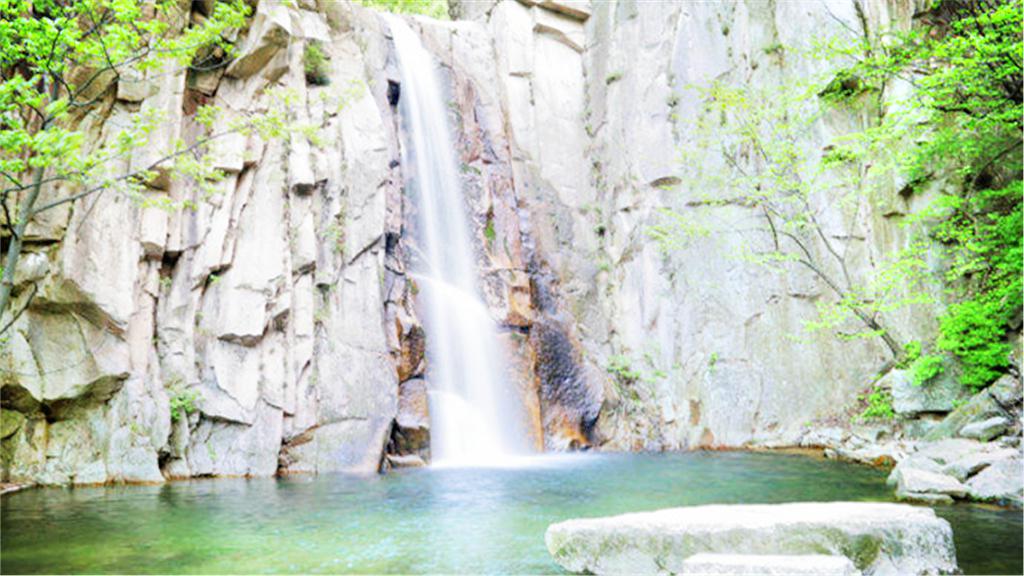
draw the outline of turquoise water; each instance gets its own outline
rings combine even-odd
[[[547,525],[564,519],[709,503],[758,503],[827,500],[890,500],[883,472],[856,465],[783,454],[699,453],[640,455],[593,454],[544,459],[534,466],[516,469],[420,469],[367,477],[332,475],[270,479],[229,479],[199,480],[156,486],[29,490],[3,497],[0,569],[3,573],[261,573],[284,572],[321,573],[559,573],[542,542]],[[1022,573],[1022,513],[960,505],[936,509],[953,524],[961,567],[967,573]]]

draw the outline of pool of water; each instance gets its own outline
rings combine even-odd
[[[366,477],[336,475],[259,479],[210,479],[150,486],[28,490],[3,497],[0,569],[3,573],[268,573],[272,572],[427,573],[559,573],[542,540],[548,524],[565,519],[710,503],[763,503],[801,501],[883,501],[892,499],[881,470],[790,454],[700,453],[641,455],[594,454],[540,459],[525,467],[494,469],[419,469]],[[1022,573],[1022,513],[960,504],[935,509],[953,525],[961,568],[968,574]]]

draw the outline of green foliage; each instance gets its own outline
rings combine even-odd
[[[761,211],[769,241],[751,244],[741,258],[773,268],[801,265],[832,289],[835,298],[819,301],[819,316],[806,328],[835,330],[841,338],[882,337],[902,368],[910,368],[916,382],[926,382],[944,370],[940,354],[923,355],[918,341],[903,350],[884,320],[899,308],[934,302],[932,283],[938,257],[945,256],[945,286],[953,302],[940,318],[940,336],[932,347],[952,354],[962,364],[962,384],[981,389],[1010,368],[1008,332],[1019,319],[1022,302],[1022,116],[1022,0],[971,2],[937,0],[910,30],[826,40],[817,55],[837,63],[829,77],[789,80],[777,88],[758,90],[743,83],[729,84],[729,76],[699,89],[706,109],[689,133],[694,139],[687,176],[700,185],[689,189],[725,192],[688,203],[687,212],[729,203]],[[873,275],[854,279],[847,270],[848,239],[865,232],[854,229],[825,231],[812,208],[826,198],[850,223],[864,206],[884,212],[893,198],[892,182],[907,183],[899,193],[906,199],[929,188],[935,200],[905,218],[910,242],[875,266]],[[804,147],[807,135],[834,106],[847,106],[876,115],[866,128],[836,138],[818,155]],[[875,391],[871,414],[885,415],[885,393]],[[660,224],[651,233],[661,242],[681,235]],[[860,320],[864,329],[850,333],[850,320]]]
[[[892,399],[891,392],[888,390],[876,385],[872,390],[862,397],[862,400],[866,402],[866,406],[859,416],[860,420],[877,419],[891,419],[896,415],[892,406]]]
[[[310,84],[320,86],[325,86],[330,83],[328,63],[327,55],[319,41],[314,40],[307,43],[304,49],[303,58],[303,63],[306,81]]]
[[[938,349],[952,353],[962,363],[961,383],[972,388],[982,388],[1004,373],[1010,362],[1006,333],[1022,308],[1022,225],[1021,138],[1022,122],[1022,0],[1005,0],[989,4],[937,2],[930,17],[931,24],[897,35],[894,41],[847,50],[865,55],[844,73],[878,88],[894,78],[913,82],[915,94],[858,139],[850,141],[853,155],[877,155],[883,150],[897,150],[889,169],[909,180],[911,192],[938,173],[946,173],[954,184],[911,220],[931,224],[931,241],[943,247],[949,260],[945,278],[956,300],[940,318]],[[936,356],[925,356],[913,363],[915,381],[924,381],[938,373],[942,361]],[[902,142],[914,142],[911,146],[892,146]]]
[[[116,85],[125,81],[152,83],[164,76],[223,67],[235,52],[231,40],[245,24],[251,8],[245,0],[220,0],[201,18],[192,18],[193,3],[176,0],[0,0],[0,183],[0,215],[12,241],[5,243],[5,260],[0,289],[0,315],[7,313],[14,287],[13,277],[28,222],[40,213],[100,193],[122,193],[142,207],[195,208],[193,200],[173,201],[168,195],[149,193],[148,186],[166,178],[180,178],[189,182],[205,198],[220,191],[221,172],[214,168],[211,143],[232,133],[257,133],[264,139],[278,138],[290,131],[286,102],[295,98],[277,87],[267,90],[268,109],[254,116],[239,115],[220,123],[217,107],[202,105],[194,112],[194,120],[203,129],[190,136],[191,141],[154,142],[158,127],[170,120],[156,107],[144,107],[98,139],[85,131],[96,125],[89,117],[103,118]],[[56,192],[41,197],[43,187]],[[10,320],[0,330],[10,328]]]
[[[359,0],[365,6],[382,9],[388,11],[398,13],[419,14],[442,20],[449,20],[449,6],[447,0]]]
[[[182,27],[188,16],[177,0],[163,0],[147,3],[124,0],[73,0],[68,2],[16,0],[0,1],[0,69],[18,72],[5,75],[0,88],[0,172],[9,176],[36,168],[49,168],[58,175],[82,182],[100,166],[146,143],[146,138],[160,119],[151,115],[137,114],[132,127],[122,132],[110,150],[91,154],[83,135],[66,123],[73,114],[96,103],[100,94],[94,93],[115,75],[130,69],[140,73],[160,73],[169,65],[202,65],[213,47],[231,53],[234,49],[225,39],[230,31],[244,25],[249,9],[243,0],[216,3],[212,16],[200,25]]]
[[[899,369],[906,369],[911,367],[922,355],[922,345],[920,341],[915,340],[907,343],[904,348],[904,356],[896,362],[895,367]]]
[[[171,421],[177,422],[181,417],[195,412],[198,408],[195,404],[200,397],[199,391],[194,389],[183,387],[179,382],[170,388],[169,404]]]
[[[616,379],[625,382],[635,382],[641,378],[641,373],[635,370],[629,357],[621,355],[613,355],[609,360],[606,370],[609,374],[613,375]]]
[[[666,378],[667,374],[663,371],[655,368],[653,359],[647,354],[641,362],[648,365],[648,370],[643,370],[635,366],[633,359],[625,355],[613,355],[609,360],[605,370],[621,385],[627,386],[638,383],[652,384],[659,380]]]
[[[609,74],[605,79],[606,86],[618,81],[622,79],[624,73],[620,71],[616,71]]]
[[[910,366],[911,380],[914,385],[923,385],[945,371],[944,358],[940,355],[924,355],[917,358]]]
[[[879,262],[879,273],[868,279],[850,275],[848,259],[856,238],[869,234],[856,214],[873,196],[863,167],[844,150],[833,148],[824,153],[826,161],[806,149],[806,134],[814,131],[826,110],[819,100],[820,84],[809,80],[776,87],[752,88],[747,85],[732,85],[723,80],[697,89],[704,101],[704,111],[687,131],[694,144],[683,152],[686,162],[683,178],[688,190],[704,190],[704,196],[688,202],[686,211],[665,210],[648,232],[664,249],[671,250],[708,233],[693,223],[697,212],[727,205],[738,205],[751,209],[762,223],[762,235],[751,235],[736,257],[780,272],[791,267],[801,268],[820,280],[835,298],[818,300],[819,316],[804,323],[807,330],[831,330],[845,338],[882,338],[897,359],[901,354],[899,343],[885,326],[885,315],[899,307],[930,300],[926,287],[926,245],[917,243]],[[824,226],[818,206],[825,198],[841,217]]]
[[[496,237],[496,231],[495,231],[493,219],[488,218],[484,230],[484,235],[489,245],[495,241]]]
[[[332,247],[334,253],[340,257],[344,256],[345,247],[347,239],[345,227],[345,211],[344,206],[325,228],[323,242],[327,245]]]
[[[879,92],[878,87],[870,85],[861,78],[855,70],[841,69],[825,86],[818,94],[822,100],[834,105],[845,104],[851,104],[861,96],[868,93]]]
[[[1024,258],[1022,243],[1022,181],[1016,180],[999,190],[980,190],[968,196],[950,196],[945,198],[947,206],[951,208],[936,230],[936,238],[948,245],[952,261],[947,278],[958,283],[956,291],[962,300],[950,306],[940,319],[939,348],[952,353],[960,360],[964,369],[961,378],[964,384],[973,388],[982,388],[1003,374],[1009,365],[1010,346],[1005,333],[1022,309],[1022,262]]]

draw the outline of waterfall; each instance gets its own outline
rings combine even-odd
[[[522,422],[522,403],[508,386],[504,353],[499,346],[496,324],[482,298],[475,265],[474,248],[456,157],[437,63],[405,21],[393,15],[384,15],[392,32],[401,78],[402,155],[407,188],[415,201],[418,251],[412,277],[419,292],[417,298],[425,309],[424,326],[426,332],[432,457],[435,464],[461,466],[506,464],[512,456],[527,452]]]

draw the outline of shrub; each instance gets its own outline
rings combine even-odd
[[[327,61],[327,56],[322,46],[321,42],[315,40],[306,44],[303,56],[303,62],[306,80],[310,84],[320,86],[324,86],[330,83]]]
[[[199,398],[199,394],[198,390],[184,388],[179,385],[172,387],[169,402],[170,410],[170,414],[172,422],[178,421],[182,416],[190,414],[197,410],[196,402]]]

